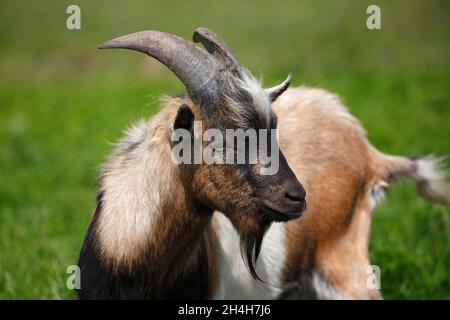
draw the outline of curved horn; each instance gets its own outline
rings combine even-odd
[[[266,92],[269,96],[271,102],[274,102],[281,94],[287,90],[291,82],[292,78],[292,74],[288,74],[287,78],[280,84],[273,87],[265,90]]]
[[[225,67],[239,67],[240,65],[237,59],[231,51],[223,40],[216,34],[212,31],[206,28],[202,27],[196,29],[194,33],[193,38],[194,42],[201,42],[208,52],[221,62]]]
[[[216,83],[217,74],[219,66],[213,57],[203,50],[182,38],[174,35],[158,31],[149,30],[135,33],[110,40],[99,46],[99,49],[122,48],[134,50],[145,53],[161,62],[165,65],[183,82],[191,97],[195,102],[199,103],[203,100],[214,98],[217,94],[218,89]]]

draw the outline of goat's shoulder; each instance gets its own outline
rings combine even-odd
[[[366,152],[369,146],[365,132],[359,121],[349,112],[338,96],[322,89],[301,87],[287,90],[272,106],[278,117],[278,126],[280,133],[280,144],[287,158],[295,158],[297,163],[303,163],[310,168],[312,163],[317,164],[318,169],[328,164],[334,167],[347,163],[352,163],[352,167],[359,171],[358,165],[366,161]]]
[[[301,123],[309,123],[310,125],[332,127],[346,128],[353,133],[358,135],[362,138],[365,138],[365,131],[358,120],[352,115],[344,104],[339,96],[324,89],[301,86],[296,88],[289,89],[283,94],[279,98],[273,105],[274,110],[280,117],[293,119],[290,121],[301,121]]]

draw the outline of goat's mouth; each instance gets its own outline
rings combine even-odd
[[[257,201],[259,203],[262,210],[266,215],[270,216],[272,220],[282,222],[293,220],[301,217],[306,209],[306,201],[300,201],[294,204],[290,204],[286,207],[278,205],[273,202],[269,200],[265,200],[258,198]]]

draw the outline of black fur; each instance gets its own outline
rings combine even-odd
[[[174,123],[174,129],[185,129],[192,132],[194,120],[194,115],[191,110],[187,104],[182,104],[178,110]]]

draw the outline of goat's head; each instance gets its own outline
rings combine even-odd
[[[191,139],[195,139],[195,120],[202,120],[202,133],[211,128],[218,130],[226,137],[226,129],[252,129],[259,133],[260,129],[266,129],[266,136],[257,135],[256,151],[256,161],[251,162],[249,151],[251,141],[246,139],[244,151],[246,156],[244,162],[238,162],[208,165],[203,162],[195,164],[180,164],[181,174],[187,193],[198,206],[221,211],[231,220],[241,237],[244,251],[252,274],[256,276],[252,263],[257,259],[264,234],[268,226],[275,221],[286,221],[300,216],[305,208],[305,192],[279,149],[272,129],[276,129],[278,119],[271,108],[271,103],[288,88],[291,78],[290,76],[281,84],[269,89],[263,89],[260,83],[246,68],[242,67],[222,39],[206,28],[200,28],[195,31],[193,40],[203,44],[206,51],[179,37],[158,31],[144,31],[114,39],[103,44],[100,48],[123,48],[135,50],[148,54],[166,65],[184,84],[193,103],[192,107],[185,104],[181,105],[173,121],[174,129],[183,129],[190,132]],[[260,158],[261,141],[266,141],[266,152],[275,154],[278,161],[276,170],[270,174],[264,174],[265,164]]]

